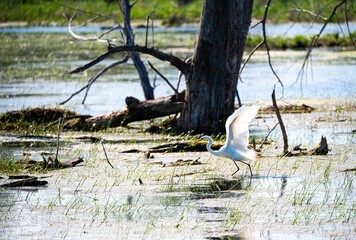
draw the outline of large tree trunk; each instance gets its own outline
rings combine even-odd
[[[180,130],[185,132],[189,131],[211,133],[224,131],[224,123],[228,116],[233,112],[236,89],[240,67],[246,39],[251,20],[251,16],[253,0],[223,0],[215,1],[205,0],[203,6],[200,28],[190,73],[186,77],[186,95],[184,108],[179,125]]]

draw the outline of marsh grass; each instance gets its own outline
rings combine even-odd
[[[155,153],[152,161],[163,162],[174,162],[178,159],[195,159],[199,157],[202,164],[168,167],[161,164],[144,164],[145,160],[140,153],[122,154],[122,150],[134,148],[145,148],[166,141],[173,141],[171,137],[155,135],[156,140],[152,142],[139,140],[150,136],[140,130],[121,129],[111,133],[99,132],[92,135],[114,139],[106,149],[114,168],[108,165],[99,144],[86,142],[74,143],[76,138],[69,135],[74,133],[63,134],[73,142],[62,152],[69,156],[84,155],[86,160],[84,166],[52,172],[48,187],[29,190],[0,189],[0,218],[4,226],[4,232],[11,237],[20,236],[14,229],[10,222],[16,221],[20,227],[35,225],[29,219],[36,216],[36,224],[46,227],[47,237],[51,238],[57,233],[55,229],[61,229],[60,237],[75,238],[82,236],[94,238],[118,238],[122,239],[143,238],[207,238],[228,233],[237,235],[242,229],[252,234],[260,234],[266,227],[273,234],[285,234],[292,237],[307,233],[317,239],[337,233],[346,238],[354,239],[355,209],[355,172],[341,172],[354,166],[354,138],[346,144],[337,144],[337,141],[330,137],[331,154],[323,156],[276,157],[280,149],[276,148],[278,143],[265,146],[259,159],[251,163],[254,174],[250,184],[244,177],[248,176],[248,170],[238,172],[235,176],[231,178],[233,163],[228,159],[214,158],[206,152]],[[309,126],[301,121],[288,121],[290,129],[295,123],[298,130]],[[330,132],[349,127],[352,121],[337,125]],[[189,140],[191,136],[179,136],[176,138]],[[330,121],[322,123],[331,127],[335,124]],[[138,140],[128,141],[129,136]],[[350,112],[350,120],[355,117]],[[6,198],[8,192],[13,195]],[[100,229],[99,233],[91,229]],[[141,185],[137,179],[143,180]],[[223,142],[223,137],[217,139]],[[43,234],[39,231],[35,234]]]

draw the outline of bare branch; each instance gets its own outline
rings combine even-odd
[[[133,2],[130,6],[130,8],[134,7],[134,5],[140,0],[137,0]]]
[[[150,61],[148,61],[149,64],[154,71],[162,78],[166,81],[166,82],[176,94],[180,94],[179,93],[169,81],[166,77],[162,74],[152,65]]]
[[[251,28],[255,27],[260,24],[262,24],[262,28],[263,38],[262,42],[259,43],[249,54],[247,58],[244,62],[240,70],[240,75],[248,62],[254,53],[263,45],[265,46],[267,54],[268,59],[268,63],[271,70],[274,75],[277,79],[279,84],[284,88],[284,86],[282,82],[279,77],[275,71],[271,62],[270,49],[267,39],[266,30],[266,24],[269,7],[271,3],[272,0],[268,0],[268,1],[265,8],[263,19],[255,24]]]
[[[262,149],[263,146],[266,142],[267,141],[269,136],[272,132],[279,124],[279,122],[277,122],[269,131],[262,142],[259,148],[260,149]]]
[[[101,140],[101,143],[105,156],[108,163],[113,169],[114,167],[110,162],[105,149],[103,142]]]
[[[62,121],[62,117],[60,117],[58,122],[57,133],[57,140],[56,149],[56,153],[54,161],[54,165],[56,168],[59,164],[58,155],[59,153],[60,135]]]
[[[314,35],[310,45],[309,46],[306,54],[301,68],[299,72],[297,77],[296,82],[300,79],[299,78],[302,80],[303,72],[304,74],[304,69],[313,49],[319,38],[325,29],[327,25],[332,19],[336,13],[337,9],[341,6],[347,2],[347,0],[342,0],[344,1],[340,1],[334,8],[332,12],[327,19],[320,30],[318,34]]]
[[[300,13],[298,14],[302,13],[306,13],[312,16],[312,17],[321,19],[325,21],[328,19],[320,15],[306,9],[301,8],[297,3],[293,3],[295,4],[297,8],[291,11],[294,11]]]
[[[275,96],[275,89],[273,89],[272,96],[272,100],[274,109],[280,126],[283,138],[284,146],[283,154],[286,154],[288,151],[288,139],[284,123],[283,122],[279,109],[277,105],[276,99]]]
[[[105,73],[110,69],[121,64],[126,63],[128,59],[128,55],[125,55],[120,61],[116,62],[115,62],[102,70],[91,79],[88,85],[85,95],[83,99],[82,104],[84,104],[89,91],[91,86],[99,77]]]
[[[155,5],[153,10],[151,11],[147,17],[146,28],[146,32],[145,47],[147,47],[148,37],[148,33],[149,23],[152,17],[153,18],[152,16],[154,16],[154,13],[160,9],[156,9],[156,5]],[[153,20],[151,21],[152,23],[152,47],[154,47],[154,43],[153,34],[154,36]]]
[[[274,75],[277,79],[279,84],[283,87],[284,87],[282,82],[279,77],[276,73],[271,62],[270,52],[270,48],[268,44],[266,33],[266,26],[267,16],[269,8],[270,5],[272,0],[268,0],[264,13],[264,15],[262,21],[263,40],[265,46],[268,58],[268,62],[271,70]]]
[[[241,74],[246,65],[254,53],[264,44],[264,40],[258,44],[249,54],[247,58],[244,62],[240,70],[240,74]]]
[[[106,18],[112,20],[116,23],[118,24],[119,23],[117,19],[115,17],[108,15],[95,13],[83,10],[82,10],[78,8],[71,7],[67,5],[59,3],[60,2],[54,2],[54,4],[56,4],[62,7],[73,10],[77,12],[83,13],[88,15],[97,16],[98,18],[101,17]]]
[[[72,27],[72,23],[77,13],[77,10],[69,20],[68,25],[68,31],[71,35],[73,37],[76,39],[84,41],[95,41],[104,43],[118,41],[115,39],[102,39],[102,37],[106,35],[116,29],[120,29],[121,28],[119,24],[118,25],[111,28],[107,31],[103,33],[98,37],[94,36],[96,37],[89,38],[83,37],[73,32]],[[84,26],[98,18],[98,16],[88,21],[84,24],[81,26]]]
[[[68,99],[60,103],[60,105],[62,105],[66,103],[70,100],[76,95],[83,91],[83,90],[87,89],[85,96],[82,102],[83,105],[85,101],[89,90],[92,84],[101,76],[111,68],[124,63],[127,62],[128,58],[128,55],[127,55],[124,57],[119,61],[115,62],[112,64],[106,67],[99,72],[93,77],[89,80],[87,85],[86,85],[76,92],[71,95]]]
[[[260,21],[259,21],[250,27],[250,29],[252,29],[256,27],[263,22],[262,21],[261,19]]]
[[[102,61],[108,57],[115,53],[124,52],[138,52],[150,55],[162,61],[166,61],[168,62],[179,70],[180,70],[185,76],[189,69],[189,65],[187,64],[179,58],[170,54],[165,53],[157,49],[153,48],[149,48],[142,46],[136,45],[130,46],[124,45],[126,46],[120,46],[114,47],[109,50],[95,59],[88,63],[83,66],[71,71],[71,73],[77,73],[82,72],[95,65]]]

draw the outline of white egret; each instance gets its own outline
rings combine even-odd
[[[213,141],[211,137],[207,136],[203,136],[201,139],[208,140],[206,147],[209,152],[214,155],[231,159],[234,163],[238,169],[231,175],[234,175],[239,169],[238,164],[237,166],[236,161],[242,162],[248,166],[252,177],[253,176],[250,164],[242,160],[255,160],[255,151],[248,148],[249,131],[248,126],[250,122],[254,119],[257,114],[259,108],[255,105],[249,107],[243,106],[236,110],[233,114],[229,116],[225,124],[226,132],[226,140],[225,145],[220,148],[219,150],[215,151],[211,149]]]

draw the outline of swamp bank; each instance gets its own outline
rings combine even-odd
[[[277,156],[282,152],[281,137],[278,127],[271,133],[268,144],[264,145],[257,160],[251,163],[254,178],[250,179],[248,170],[241,166],[241,170],[232,178],[233,164],[231,160],[214,157],[205,152],[191,150],[178,152],[168,149],[163,152],[146,152],[157,146],[175,142],[189,142],[193,144],[200,141],[197,136],[185,135],[177,136],[145,133],[151,122],[131,123],[128,128],[120,127],[97,132],[61,132],[58,159],[64,161],[80,157],[85,161],[74,167],[55,170],[22,169],[18,168],[5,172],[2,165],[2,176],[24,174],[37,177],[41,181],[47,181],[47,185],[34,187],[8,187],[0,189],[0,217],[3,227],[0,233],[0,239],[14,239],[20,237],[24,239],[76,239],[80,238],[99,239],[107,238],[128,239],[136,238],[151,239],[212,239],[219,238],[276,239],[327,238],[354,239],[356,218],[355,203],[355,171],[356,151],[355,124],[356,118],[355,99],[336,100],[330,99],[317,101],[304,99],[292,101],[298,105],[305,104],[316,109],[311,112],[283,114],[291,145],[311,150],[320,140],[321,136],[326,136],[331,151],[326,155],[285,157]],[[56,129],[50,132],[1,132],[1,163],[22,159],[42,161],[42,156],[53,156],[56,151]],[[266,112],[251,123],[251,136],[257,142],[263,139],[276,122],[274,114]],[[223,143],[223,137],[215,136],[216,143]],[[269,105],[261,100],[260,105]]]

